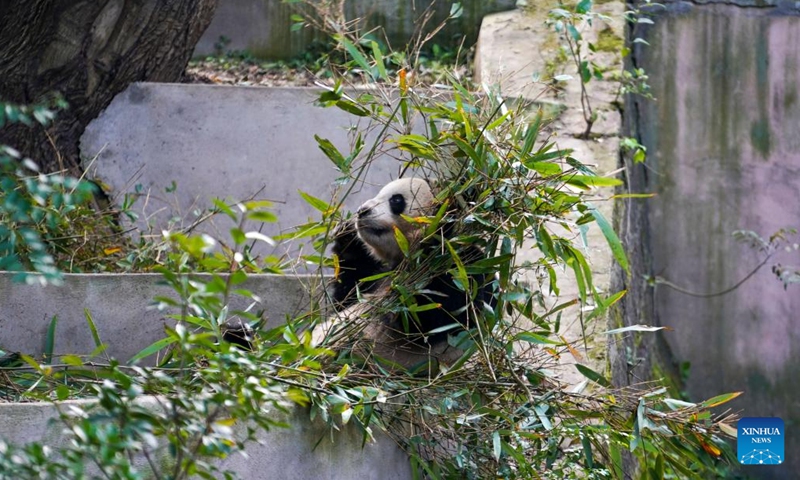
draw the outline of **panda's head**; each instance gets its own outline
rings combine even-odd
[[[414,178],[406,178],[393,181],[382,188],[376,197],[364,203],[358,210],[356,224],[359,237],[367,246],[374,257],[394,268],[403,258],[403,254],[395,238],[394,227],[398,228],[409,241],[414,241],[415,228],[400,215],[412,217],[430,215],[434,200],[429,184],[424,179]]]

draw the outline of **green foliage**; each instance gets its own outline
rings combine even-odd
[[[621,138],[620,145],[621,151],[630,153],[635,163],[640,163],[644,162],[646,158],[646,154],[647,150],[645,146],[641,144],[634,138],[629,137]]]
[[[188,241],[181,229],[170,229],[171,233],[164,238],[144,233],[136,243],[126,235],[121,224],[122,217],[134,223],[139,217],[133,210],[135,199],[141,196],[140,192],[126,195],[118,207],[100,208],[91,201],[98,188],[94,183],[60,173],[42,174],[35,162],[10,146],[0,145],[0,270],[19,272],[14,280],[30,283],[59,284],[62,280],[62,272],[77,273],[87,272],[152,271],[158,267],[179,268],[186,264],[197,270],[213,272],[228,269],[234,251],[239,251],[240,261],[251,273],[280,272],[282,263],[272,255],[262,259],[253,254],[253,246],[263,242],[275,244],[273,240],[254,230],[245,234],[240,228],[232,233],[233,244],[222,243],[198,256],[192,256],[186,252],[197,253],[186,245],[178,245],[184,249],[175,251],[175,245]],[[46,103],[32,106],[22,106],[0,103],[0,128],[5,124],[20,123],[31,127],[36,123],[46,126],[56,118],[56,110],[67,106],[56,98]],[[242,220],[252,223],[272,222],[276,220],[268,202],[248,201],[234,204],[243,213]],[[201,216],[201,221],[218,214],[238,220],[230,206],[219,200],[214,200],[214,207]]]
[[[326,352],[310,345],[310,334],[296,334],[291,323],[261,334],[265,340],[253,353],[219,340],[232,319],[260,329],[263,322],[260,312],[231,310],[228,305],[233,297],[244,297],[257,306],[261,299],[242,285],[254,267],[241,252],[247,240],[271,241],[259,232],[244,229],[247,221],[275,220],[268,203],[255,201],[238,204],[239,213],[218,201],[220,211],[236,221],[230,232],[234,249],[229,255],[212,249],[220,243],[207,236],[169,235],[173,247],[164,266],[159,268],[175,295],[156,298],[158,308],[174,307],[180,313],[167,316],[175,321],[165,329],[166,337],[136,354],[127,366],[101,356],[105,348],[90,312],[86,312],[87,328],[98,348],[87,358],[62,354],[54,364],[53,352],[58,351],[58,321],[54,317],[47,334],[45,359],[41,363],[27,355],[3,356],[0,373],[9,383],[0,387],[0,393],[16,401],[60,401],[81,396],[92,399],[89,403],[58,407],[66,441],[58,448],[35,443],[17,447],[0,441],[0,479],[101,477],[124,479],[153,478],[233,478],[233,473],[221,471],[213,461],[243,450],[259,431],[285,426],[283,413],[291,401],[307,403],[307,394],[295,387],[297,375],[315,375],[320,365],[314,359]],[[192,275],[196,266],[227,272],[199,278]],[[155,356],[157,367],[137,367],[138,361]]]
[[[589,138],[593,125],[597,119],[597,114],[593,109],[586,86],[593,80],[613,80],[619,82],[618,96],[629,93],[642,95],[648,98],[652,98],[649,92],[648,78],[642,68],[622,68],[617,72],[607,72],[606,68],[592,60],[593,55],[599,52],[608,52],[617,53],[621,59],[630,55],[630,50],[609,26],[598,32],[597,39],[593,42],[586,39],[586,31],[599,21],[609,24],[611,20],[609,16],[593,11],[593,0],[581,0],[572,6],[562,5],[549,11],[547,23],[558,33],[563,45],[558,55],[567,55],[574,65],[577,76],[581,86],[581,105],[586,127],[582,138]],[[637,8],[625,12],[624,17],[629,26],[638,24],[653,23],[642,11]],[[570,75],[554,76],[554,80],[572,80]],[[549,73],[555,73],[555,65],[548,65]],[[642,39],[637,37],[633,43],[647,43]],[[655,5],[647,2],[647,6]]]
[[[728,418],[711,419],[708,405],[685,404],[677,409],[663,389],[620,391],[612,389],[606,376],[582,364],[575,368],[596,386],[589,393],[565,394],[552,374],[558,355],[574,348],[561,336],[561,311],[570,305],[595,306],[592,318],[599,318],[624,292],[601,296],[594,287],[590,264],[574,241],[583,226],[596,222],[623,268],[628,264],[623,248],[608,221],[586,202],[596,187],[617,185],[618,180],[598,176],[566,150],[559,150],[548,134],[543,116],[512,109],[489,87],[478,95],[452,79],[447,96],[415,83],[398,72],[397,88],[347,95],[341,83],[320,95],[319,104],[372,120],[370,142],[361,135],[349,154],[330,147],[328,140],[317,138],[320,147],[342,174],[337,200],[347,195],[379,154],[397,159],[400,173],[410,169],[436,186],[440,208],[436,216],[413,219],[423,231],[421,241],[443,245],[439,252],[410,248],[408,237],[396,238],[407,258],[391,275],[391,294],[372,309],[375,316],[388,312],[413,321],[414,312],[436,306],[414,304],[414,294],[430,277],[449,273],[469,296],[476,292],[466,273],[493,275],[497,307],[484,306],[476,327],[449,340],[465,352],[453,365],[428,366],[409,375],[389,368],[378,359],[364,363],[356,352],[362,323],[349,324],[328,340],[338,353],[321,364],[330,375],[339,370],[336,396],[312,394],[312,414],[332,423],[337,414],[362,426],[378,424],[405,446],[420,474],[432,478],[624,478],[634,472],[623,472],[622,452],[632,452],[641,462],[644,475],[701,478],[717,464],[717,457],[730,453],[718,436]],[[327,235],[345,215],[337,205],[306,199],[323,214],[319,222],[299,226],[294,238],[316,235],[317,258],[323,265],[337,265],[324,256]],[[357,67],[371,76],[380,76],[375,55],[355,38],[339,42]],[[558,292],[558,272],[571,270],[578,288],[577,300],[552,307],[545,300],[550,292]],[[463,256],[476,246],[487,255],[477,261],[465,262]],[[519,255],[532,247],[538,251],[521,262]],[[522,282],[522,278],[541,278],[538,286]],[[382,395],[395,400],[390,407],[379,400]],[[355,364],[361,366],[357,375],[347,375]],[[364,403],[364,390],[373,392]]]
[[[593,111],[586,86],[593,78],[603,79],[603,69],[593,62],[589,61],[583,48],[588,48],[592,53],[597,50],[596,46],[590,42],[586,42],[581,31],[587,27],[591,27],[594,19],[608,20],[607,16],[592,11],[592,0],[582,0],[571,8],[564,7],[552,9],[548,15],[548,22],[559,35],[567,48],[564,48],[575,65],[581,88],[581,105],[586,128],[582,138],[588,138],[592,127],[597,118],[596,112]]]
[[[94,188],[92,184],[78,179],[60,174],[45,174],[40,172],[36,163],[10,146],[0,145],[0,270],[20,272],[14,279],[30,283],[60,283],[61,276],[48,244],[61,235],[69,222],[71,214],[91,199]],[[63,101],[57,99],[50,102],[33,106],[21,106],[0,102],[0,128],[7,124],[20,123],[31,127],[35,122],[45,127],[56,117],[54,108],[65,108]]]
[[[92,398],[93,402],[59,407],[67,441],[59,448],[34,443],[17,447],[0,441],[0,479],[50,478],[54,479],[95,478],[135,479],[144,478],[231,478],[231,473],[219,471],[212,459],[223,458],[243,449],[246,443],[252,441],[258,431],[285,426],[276,414],[284,410],[280,384],[269,378],[276,371],[269,364],[229,346],[221,349],[207,333],[194,333],[179,323],[175,329],[167,331],[173,348],[172,361],[187,368],[146,368],[119,365],[115,361],[100,367],[79,362],[58,368],[35,365],[40,381],[51,381],[61,385],[43,400],[64,400],[70,395],[72,386],[83,385],[82,393]],[[202,357],[202,366],[196,361]]]
[[[735,397],[733,393],[696,404],[671,399],[658,384],[615,390],[602,368],[584,365],[574,345],[564,338],[562,316],[569,308],[592,313],[579,317],[584,323],[600,318],[625,292],[598,292],[580,239],[590,225],[601,230],[617,262],[626,267],[625,252],[610,223],[589,204],[598,187],[618,185],[619,180],[599,176],[552,139],[543,113],[511,108],[491,86],[477,93],[451,75],[447,90],[427,88],[403,68],[393,68],[393,60],[408,61],[383,50],[377,41],[338,29],[337,46],[351,71],[342,76],[332,67],[336,83],[317,100],[322,107],[341,109],[360,121],[348,153],[321,136],[314,139],[341,175],[332,201],[304,192],[297,192],[321,216],[274,240],[246,227],[246,221],[274,221],[268,205],[257,201],[236,206],[215,201],[216,212],[235,221],[228,241],[180,232],[167,234],[158,268],[174,295],[155,298],[159,308],[173,308],[165,338],[142,350],[130,365],[66,356],[56,365],[58,321],[51,322],[47,363],[24,356],[8,359],[0,371],[10,379],[16,396],[50,401],[85,395],[97,399],[94,404],[61,413],[70,443],[52,451],[37,443],[19,447],[0,443],[0,478],[77,478],[90,469],[114,478],[139,478],[146,474],[165,478],[222,477],[212,461],[241,451],[259,430],[283,425],[272,412],[291,402],[310,409],[310,417],[334,430],[357,428],[366,444],[378,429],[390,434],[408,453],[418,478],[708,478],[731,453],[720,437],[730,433],[732,417],[712,415],[712,409]],[[398,173],[425,178],[435,187],[438,210],[429,216],[406,219],[419,227],[419,236],[395,235],[406,259],[387,276],[389,293],[364,303],[376,317],[389,312],[410,324],[421,311],[438,308],[437,304],[416,305],[414,296],[432,276],[449,275],[464,295],[474,298],[481,287],[473,278],[484,275],[497,303],[476,305],[475,325],[448,338],[463,354],[451,364],[433,362],[408,371],[374,357],[367,360],[355,349],[369,320],[350,323],[316,345],[310,331],[328,318],[319,294],[308,312],[276,329],[264,330],[259,297],[243,288],[249,272],[278,269],[276,262],[256,263],[248,252],[248,243],[309,239],[315,251],[301,260],[337,268],[338,260],[325,254],[332,230],[348,216],[340,207],[378,157],[395,159]],[[220,340],[232,320],[241,320],[254,329],[251,352]],[[591,2],[583,1],[559,18],[568,37],[581,41],[572,19],[590,14]],[[565,271],[575,277],[576,297],[552,304]],[[584,388],[565,389],[558,376],[565,368],[573,368],[586,379]],[[353,70],[377,83],[369,91],[344,88]],[[230,300],[235,294],[250,299],[252,308],[233,312]],[[90,314],[86,323],[100,355],[104,349]],[[136,366],[137,361],[157,355],[155,367]],[[629,455],[638,460],[639,471],[627,471]],[[213,272],[207,279],[191,275],[197,268]],[[559,360],[568,352],[579,362],[573,366]],[[592,65],[578,61],[582,79]],[[414,248],[417,242],[436,245],[435,249]],[[639,326],[625,330],[643,333],[653,329]]]
[[[283,85],[288,84],[310,85],[314,83],[330,83],[339,72],[333,73],[340,66],[347,63],[351,68],[343,75],[352,83],[373,82],[385,82],[399,70],[413,68],[418,80],[429,84],[443,82],[448,75],[455,73],[465,79],[471,78],[474,49],[453,49],[434,44],[412,55],[405,52],[392,51],[378,38],[367,36],[361,42],[361,47],[368,51],[375,59],[372,65],[361,64],[344,49],[338,49],[336,40],[312,42],[304,53],[288,60],[265,60],[257,58],[247,51],[225,51],[222,43],[214,55],[191,61],[186,72],[215,83]]]

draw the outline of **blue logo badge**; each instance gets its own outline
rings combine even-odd
[[[737,426],[737,455],[741,464],[748,465],[778,465],[784,463],[785,459],[784,454],[784,423],[782,419],[774,417],[746,417],[739,420]]]

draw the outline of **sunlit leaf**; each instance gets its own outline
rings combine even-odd
[[[499,461],[501,456],[502,451],[501,444],[501,440],[499,431],[495,431],[492,436],[493,450],[493,455],[496,461]]]
[[[409,245],[408,241],[402,231],[395,225],[393,226],[394,236],[396,241],[402,253],[407,257],[409,250]]]
[[[578,186],[582,188],[589,187],[611,187],[621,185],[622,181],[615,178],[595,176],[579,175],[571,175],[564,177],[564,181],[568,184]]]
[[[713,397],[701,403],[700,406],[704,408],[710,408],[718,406],[728,402],[738,397],[744,393],[740,391],[720,395]]]
[[[667,329],[667,327],[655,327],[643,325],[635,325],[609,330],[602,333],[607,334],[615,334],[627,332],[631,331],[648,332],[653,332]]]

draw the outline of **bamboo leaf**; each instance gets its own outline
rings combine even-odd
[[[374,41],[371,41],[371,46],[373,54],[376,64],[377,73],[380,79],[387,79],[388,75],[386,70],[383,56],[378,43]]]
[[[552,340],[542,335],[531,332],[522,332],[517,334],[512,338],[516,341],[523,341],[536,344],[563,345],[561,341]]]
[[[596,176],[581,175],[575,174],[577,175],[571,175],[565,178],[565,183],[583,188],[590,187],[611,187],[621,185],[622,181],[616,178]]]
[[[363,107],[354,102],[348,100],[342,99],[336,102],[336,106],[341,109],[347,112],[360,117],[364,117],[369,116],[370,112]]]
[[[407,239],[401,230],[396,226],[393,226],[394,234],[395,239],[400,249],[404,256],[408,256],[409,248],[409,244]]]
[[[323,152],[343,174],[349,172],[349,166],[344,157],[334,145],[330,141],[315,134],[314,137],[317,142],[319,147]]]
[[[367,60],[355,45],[342,35],[335,35],[334,38],[341,43],[347,52],[364,72],[374,79],[375,79],[375,74],[372,69]]]
[[[320,199],[302,191],[298,190],[301,197],[310,205],[317,210],[323,213],[328,213],[331,209],[330,205],[326,202]]]
[[[262,210],[248,213],[247,216],[248,219],[258,222],[271,223],[277,222],[278,219],[276,214],[272,212]]]
[[[214,205],[219,211],[235,221],[236,219],[236,215],[230,207],[224,202],[218,198],[214,198],[212,201]]]
[[[575,364],[578,371],[587,378],[604,387],[608,388],[612,388],[612,385],[605,377],[591,369],[581,364]]]
[[[24,354],[20,354],[20,359],[22,360],[37,371],[38,372],[43,374],[44,370],[42,366],[34,359],[28,355]]]
[[[499,461],[502,451],[501,440],[499,431],[493,431],[493,454],[495,461]]]
[[[626,294],[627,290],[623,290],[608,297],[604,300],[599,297],[600,296],[596,294],[597,308],[588,315],[585,321],[589,321],[598,316],[604,314],[607,310],[621,299]]]
[[[610,248],[615,259],[626,272],[630,273],[628,260],[621,242],[610,223],[606,219],[597,209],[593,208],[592,207],[591,212],[594,217],[597,224],[604,236]]]
[[[592,451],[592,447],[590,439],[588,435],[581,435],[581,443],[583,448],[586,466],[589,470],[594,469],[594,464]]]
[[[47,330],[46,335],[45,344],[44,359],[44,363],[52,363],[53,359],[55,340],[56,329],[58,321],[57,316],[53,316]]]
[[[170,336],[157,341],[142,350],[133,356],[131,358],[128,363],[132,364],[159,351],[176,342],[177,338],[173,336]]]
[[[103,345],[99,335],[98,329],[88,308],[85,308],[84,311],[85,317],[89,326],[90,331],[96,348],[100,348]]]
[[[628,194],[616,194],[608,198],[611,199],[627,199],[648,198],[652,198],[657,195],[654,193],[638,193],[640,194],[633,193]]]
[[[481,165],[482,163],[480,160],[479,156],[473,147],[468,143],[462,139],[455,135],[452,135],[451,138],[461,151],[465,154],[477,165]]]
[[[443,218],[446,213],[449,206],[449,200],[445,200],[439,208],[436,214],[430,223],[425,228],[424,236],[427,237],[433,234],[438,228]]]
[[[730,426],[730,425],[723,423],[719,423],[718,425],[721,431],[727,435],[733,438],[737,438],[738,436],[738,432],[736,428]]]
[[[621,452],[618,445],[616,441],[608,442],[610,455],[610,463],[612,467],[615,474],[613,478],[624,478],[622,467],[623,464]]]
[[[643,325],[634,325],[632,326],[624,327],[610,330],[602,333],[607,334],[615,334],[627,332],[631,331],[648,332],[653,332],[661,330],[667,329],[667,327],[655,327]]]
[[[431,304],[419,305],[412,305],[408,307],[408,311],[417,313],[418,312],[422,312],[441,308],[441,303],[429,303]],[[453,328],[450,325],[449,327]]]
[[[536,161],[524,163],[525,166],[530,169],[535,171],[544,177],[556,176],[562,173],[561,167],[557,164],[552,162]]]
[[[76,355],[69,354],[61,357],[61,361],[65,364],[78,367],[83,365],[83,362],[80,357]]]
[[[461,284],[468,290],[469,282],[465,267],[461,259],[458,255],[451,243],[445,239],[444,242],[450,252],[453,259],[456,265],[458,274],[457,278]]]
[[[543,117],[543,113],[541,109],[539,109],[533,123],[526,128],[522,149],[520,152],[520,158],[523,159],[527,157],[532,150],[539,133],[540,128]]]
[[[728,402],[740,396],[743,392],[739,391],[720,395],[713,397],[701,403],[700,406],[704,408],[710,408],[718,406]]]

